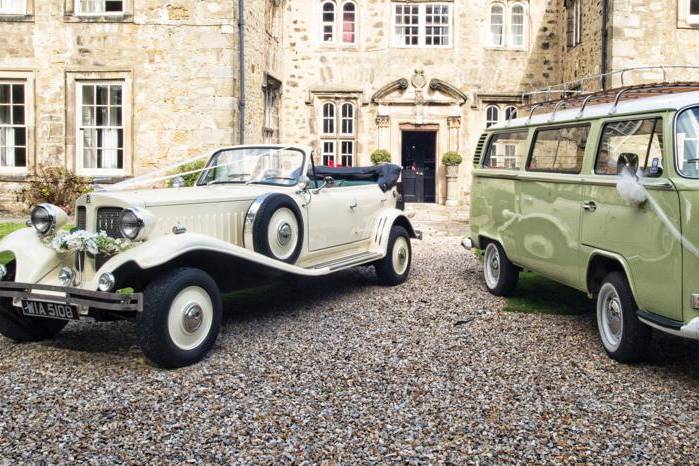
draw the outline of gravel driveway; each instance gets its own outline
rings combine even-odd
[[[17,346],[0,337],[0,458],[8,463],[67,462],[117,463],[128,462],[290,463],[313,462],[341,463],[536,462],[657,463],[698,461],[699,373],[697,343],[660,335],[653,343],[654,360],[639,366],[618,365],[605,356],[598,341],[592,314],[575,317],[504,313],[501,301],[486,294],[479,281],[479,263],[460,248],[455,237],[416,242],[413,275],[407,284],[393,289],[374,286],[371,269],[351,271],[315,281],[304,280],[271,288],[260,297],[229,304],[222,334],[212,355],[196,366],[175,371],[158,370],[146,364],[136,345],[134,328],[130,323],[70,324],[55,341]]]

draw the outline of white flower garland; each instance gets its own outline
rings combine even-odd
[[[106,232],[92,233],[82,230],[71,232],[62,231],[52,236],[43,239],[44,243],[49,247],[60,253],[75,252],[85,252],[92,256],[100,254],[112,255],[120,252],[132,246],[132,242],[127,239],[117,239],[109,237]]]

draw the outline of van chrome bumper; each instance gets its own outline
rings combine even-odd
[[[470,251],[471,250],[473,249],[473,243],[470,237],[466,236],[462,239],[461,244],[465,249]]]
[[[24,300],[44,301],[85,306],[93,309],[124,312],[129,311],[143,312],[143,293],[124,294],[87,290],[76,288],[6,281],[0,281],[0,297],[6,297]]]

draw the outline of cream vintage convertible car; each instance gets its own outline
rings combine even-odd
[[[359,265],[373,265],[380,285],[398,285],[407,279],[411,263],[411,239],[419,236],[404,213],[398,183],[401,168],[390,164],[364,168],[335,168],[314,166],[311,148],[299,146],[236,146],[215,151],[199,174],[195,186],[132,190],[141,179],[127,181],[108,190],[97,190],[78,199],[76,209],[76,228],[69,233],[62,229],[68,218],[57,206],[43,204],[32,209],[30,227],[14,232],[0,241],[0,253],[9,252],[15,259],[0,267],[0,333],[16,341],[33,341],[54,337],[70,320],[88,318],[99,320],[135,319],[140,347],[151,361],[163,367],[179,367],[197,362],[211,349],[220,330],[222,315],[222,293],[257,285],[277,275],[321,276]],[[171,176],[155,177],[148,181],[160,183]]]

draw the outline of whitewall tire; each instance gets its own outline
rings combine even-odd
[[[157,365],[166,368],[183,367],[199,361],[208,353],[213,346],[220,331],[222,316],[222,306],[220,293],[217,285],[211,277],[201,270],[192,268],[179,268],[165,273],[147,286],[144,295],[144,309],[137,317],[138,336],[139,344],[147,358]]]
[[[292,264],[296,262],[302,250],[304,235],[304,229],[302,213],[296,202],[288,195],[276,193],[259,198],[253,203],[247,215],[245,227],[245,246],[269,257],[277,260]]]
[[[374,263],[378,283],[385,286],[396,286],[406,281],[409,275],[412,258],[412,252],[409,233],[405,228],[399,225],[394,225],[391,229],[388,242],[386,256],[382,259]]]

